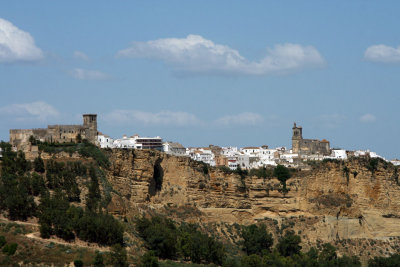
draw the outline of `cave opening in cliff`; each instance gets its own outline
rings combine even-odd
[[[149,194],[150,196],[154,196],[157,192],[161,191],[163,182],[163,178],[164,172],[162,167],[161,166],[161,159],[157,159],[157,160],[154,165],[153,178],[150,183],[149,188]]]

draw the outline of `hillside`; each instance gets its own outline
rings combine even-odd
[[[204,169],[204,165],[183,157],[176,157],[153,151],[138,151],[114,150],[109,152],[111,163],[110,170],[107,174],[108,180],[121,195],[114,195],[109,208],[115,214],[134,216],[146,210],[169,215],[176,219],[206,224],[226,225],[239,224],[249,224],[259,222],[276,225],[275,229],[292,228],[301,235],[306,247],[328,242],[336,245],[341,254],[359,255],[364,260],[373,256],[383,256],[398,252],[400,232],[400,188],[397,171],[393,166],[382,161],[371,167],[369,159],[355,159],[344,162],[336,161],[316,163],[311,171],[297,171],[292,174],[292,178],[287,181],[289,192],[285,195],[280,192],[280,182],[274,178],[259,178],[255,176],[241,176],[234,173],[226,173],[217,168]]]
[[[7,173],[21,181],[35,177],[44,181],[35,195],[33,181],[28,189],[27,202],[34,207],[24,213],[11,214],[3,195],[2,202],[3,213],[10,220],[29,220],[33,226],[19,239],[28,238],[43,244],[56,243],[59,236],[78,249],[89,249],[93,258],[95,248],[105,251],[105,259],[112,259],[111,254],[107,254],[113,244],[123,243],[129,256],[128,260],[135,267],[140,256],[147,250],[148,246],[137,228],[137,218],[159,216],[172,219],[179,225],[190,223],[198,226],[200,231],[214,237],[223,243],[229,256],[242,255],[243,225],[264,224],[273,237],[273,246],[277,246],[284,235],[291,230],[301,238],[302,251],[306,252],[314,246],[321,252],[327,242],[336,247],[338,255],[359,256],[364,266],[370,258],[377,256],[386,257],[400,252],[400,190],[397,168],[382,161],[367,159],[354,159],[344,162],[339,161],[309,162],[313,169],[309,171],[291,170],[291,178],[286,182],[288,191],[283,190],[282,183],[274,177],[272,170],[259,170],[249,173],[242,171],[234,172],[220,168],[213,168],[185,157],[175,157],[157,151],[143,150],[100,150],[90,145],[80,144],[70,146],[39,146],[40,154],[43,161],[43,170],[38,169],[37,159],[28,152],[26,157],[35,161],[31,162],[22,160],[22,155],[13,155],[17,168],[25,168],[23,172],[4,167],[11,163],[1,161],[3,182]],[[60,204],[65,210],[67,224],[51,220],[47,222],[51,229],[43,237],[44,216],[65,216],[54,214],[44,203],[51,204],[58,197],[66,200]],[[112,214],[123,227],[124,234],[123,239],[93,236],[81,225],[90,225],[102,233],[110,232],[119,233],[119,227],[106,213]],[[98,218],[102,222],[107,221],[108,225],[91,223],[89,218]],[[71,255],[60,259],[59,266],[73,259]],[[17,250],[15,260],[21,261],[23,251]],[[49,263],[45,259],[38,257],[36,262]],[[47,202],[43,201],[44,191],[48,192]],[[57,231],[68,226],[69,232]],[[90,258],[82,258],[86,264],[90,263]],[[86,241],[90,246],[81,245]]]

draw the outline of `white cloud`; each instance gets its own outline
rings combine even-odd
[[[172,65],[178,71],[197,73],[230,74],[261,75],[265,75],[273,73],[284,73],[301,69],[308,67],[317,67],[324,64],[324,60],[317,50],[312,46],[304,46],[297,44],[286,43],[277,45],[273,48],[267,48],[267,55],[259,61],[250,61],[245,58],[236,50],[224,45],[214,43],[198,35],[189,35],[185,38],[168,38],[148,41],[146,42],[133,42],[131,46],[117,53],[117,57],[145,58],[161,60]]]
[[[82,80],[106,80],[110,78],[110,75],[107,74],[100,71],[94,70],[86,70],[79,68],[75,68],[71,73],[72,76],[77,79]]]
[[[4,116],[15,118],[15,119],[20,121],[31,120],[37,120],[44,121],[50,118],[58,117],[59,113],[54,107],[42,101],[37,101],[37,102],[21,104],[13,104],[1,107],[0,108],[0,113]]]
[[[248,112],[244,112],[239,114],[233,115],[229,115],[221,117],[216,120],[215,119],[215,124],[224,126],[245,125],[257,125],[262,123],[264,118],[260,115],[256,113]]]
[[[364,55],[365,59],[369,60],[369,61],[385,63],[396,63],[400,62],[400,46],[396,48],[381,44],[379,45],[374,45],[367,48]]]
[[[365,123],[369,123],[377,121],[376,120],[376,116],[375,116],[372,114],[366,113],[368,114],[365,114],[360,117],[360,121]]]
[[[36,47],[35,42],[32,36],[27,32],[21,30],[8,21],[0,18],[0,63],[8,63],[22,61],[35,61],[43,58],[43,53],[40,48]]]
[[[89,61],[89,59],[88,55],[87,55],[83,52],[79,51],[75,51],[73,54],[74,58],[79,59],[85,61]]]
[[[194,115],[190,113],[184,112],[162,111],[157,113],[147,112],[135,110],[115,110],[105,116],[105,119],[110,122],[125,123],[141,123],[147,125],[169,125],[178,126],[199,125],[203,123]]]

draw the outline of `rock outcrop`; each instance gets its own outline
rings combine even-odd
[[[367,169],[367,159],[350,160],[345,162],[331,162],[321,163],[310,171],[298,171],[293,173],[292,178],[287,181],[289,192],[283,195],[278,179],[266,179],[248,176],[242,177],[235,173],[226,173],[216,168],[208,168],[202,163],[193,161],[186,157],[177,157],[154,151],[113,150],[109,153],[111,164],[107,177],[115,192],[109,207],[110,212],[124,216],[136,215],[145,210],[154,210],[162,213],[167,208],[179,210],[185,214],[185,220],[210,223],[247,224],[262,221],[269,222],[274,221],[278,230],[289,226],[301,234],[302,239],[313,245],[323,242],[333,242],[343,247],[343,253],[348,252],[349,247],[345,240],[361,244],[351,253],[367,257],[371,255],[386,255],[397,251],[400,234],[400,188],[397,171],[392,165],[380,162],[375,170]],[[380,249],[373,250],[369,240],[382,243]]]

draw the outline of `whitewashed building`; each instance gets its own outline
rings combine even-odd
[[[235,156],[231,156],[233,157],[228,157],[228,167],[232,170],[236,170],[238,168],[238,164],[237,157]]]
[[[347,154],[346,150],[342,149],[332,149],[332,152],[330,156],[325,156],[324,158],[332,159],[336,159],[345,160],[347,159]]]
[[[237,147],[233,147],[229,146],[231,147],[222,147],[222,149],[221,154],[225,156],[229,156],[238,155],[240,153]]]
[[[116,148],[120,148],[141,149],[153,149],[161,151],[163,150],[163,147],[162,138],[158,136],[156,137],[140,137],[139,135],[135,135],[130,137],[125,136],[124,134],[123,138],[114,140],[113,145]]]
[[[98,145],[99,143],[100,148],[113,148],[113,143],[114,141],[110,136],[99,133],[97,137]]]
[[[261,147],[242,147],[244,148],[240,148],[240,151],[247,155],[258,155],[260,153]]]
[[[400,166],[400,160],[398,159],[394,159],[390,161],[394,166]]]
[[[191,158],[194,160],[199,161],[201,161],[210,165],[211,166],[216,166],[215,157],[210,148],[187,148],[186,150],[186,154]]]
[[[240,166],[241,169],[249,169],[250,167],[250,159],[249,155],[243,154],[239,154],[237,157],[237,165]],[[228,161],[229,163],[229,160]]]
[[[181,145],[180,143],[168,141],[163,143],[163,150],[165,153],[177,156],[186,156],[186,148]]]

